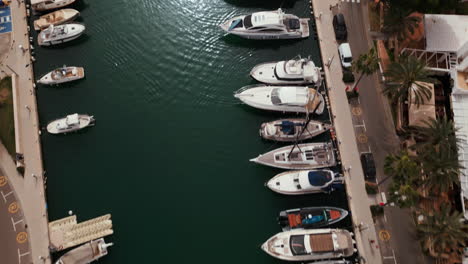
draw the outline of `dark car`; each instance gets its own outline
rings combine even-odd
[[[345,41],[347,38],[347,29],[345,21],[343,14],[339,13],[333,17],[333,27],[335,32],[335,36],[337,40],[341,40]]]
[[[363,169],[366,181],[367,180],[375,180],[376,174],[376,170],[374,161],[372,153],[365,153],[360,156]]]

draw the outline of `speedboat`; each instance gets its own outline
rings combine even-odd
[[[270,84],[276,85],[299,84],[297,85],[312,84],[319,87],[321,81],[321,68],[315,66],[314,62],[308,59],[302,58],[283,61],[263,63],[256,66],[250,72],[251,77],[260,82]]]
[[[321,142],[323,143],[309,143],[287,146],[273,150],[264,154],[260,155],[256,158],[250,160],[250,161],[261,164],[278,168],[287,169],[297,169],[302,170],[324,168],[334,166],[336,162],[333,148],[331,143]]]
[[[42,77],[38,80],[38,83],[47,85],[58,84],[72,81],[84,78],[84,68],[82,67],[68,66],[64,66],[62,67],[54,70],[48,73]]]
[[[275,192],[286,195],[299,195],[321,193],[329,193],[344,182],[342,177],[335,177],[335,173],[330,170],[304,170],[302,171],[290,171],[278,174],[268,181],[266,185],[268,188]]]
[[[225,32],[249,39],[258,39],[262,40],[273,39],[288,39],[307,38],[309,35],[309,27],[308,23],[309,19],[305,18],[298,18],[297,16],[290,14],[286,14],[280,9],[273,11],[266,11],[258,12],[247,15],[237,16],[226,21],[222,24],[220,26]]]
[[[322,227],[334,224],[344,219],[348,215],[348,211],[340,208],[332,207],[308,207],[306,208],[300,208],[281,211],[278,218],[279,223],[283,231],[288,231],[292,229],[303,228],[307,229],[310,228],[315,228]]]
[[[85,26],[77,23],[71,24],[66,24],[55,26],[51,25],[47,28],[41,31],[38,35],[38,41],[39,45],[44,46],[48,46],[56,44],[59,44],[73,40],[77,38],[83,34],[85,30]]]
[[[41,30],[50,26],[51,25],[59,25],[73,20],[81,14],[77,10],[73,9],[62,9],[44,15],[42,16],[38,19],[34,21],[34,29],[37,30]]]
[[[48,10],[61,8],[71,4],[75,2],[77,0],[50,0],[44,1],[46,0],[42,1],[37,2],[39,3],[34,3],[32,4],[32,8],[37,11],[46,11]]]
[[[95,120],[93,116],[83,114],[79,114],[75,113],[76,114],[68,115],[64,118],[58,119],[51,122],[47,125],[47,131],[52,134],[58,134],[72,132],[85,128],[89,126],[94,126]]]
[[[354,246],[355,242],[352,237],[352,233],[343,229],[296,229],[279,233],[267,240],[261,247],[268,254],[279,259],[289,261],[303,261],[322,260],[336,258],[348,257],[354,254],[355,250]]]
[[[239,99],[244,103],[253,107],[265,110],[287,112],[323,114],[325,107],[325,103],[323,95],[319,93],[316,89],[307,87],[291,86],[279,86],[257,85],[250,85],[242,88],[235,92],[234,96]]]
[[[113,243],[105,243],[104,238],[99,238],[101,239],[91,241],[76,248],[64,254],[61,258],[54,263],[57,264],[81,263],[90,263],[97,260],[102,257],[108,254],[107,248],[113,245]]]
[[[259,132],[261,137],[265,139],[270,140],[284,142],[292,142],[305,140],[310,139],[323,133],[327,131],[331,128],[331,125],[324,123],[320,121],[310,120],[298,118],[291,118],[287,119],[282,119],[264,123],[262,124]]]

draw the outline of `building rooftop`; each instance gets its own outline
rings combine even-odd
[[[429,14],[424,15],[424,23],[426,39],[426,50],[431,51],[443,51],[456,52],[462,45],[468,41],[468,16],[458,15],[449,15]]]

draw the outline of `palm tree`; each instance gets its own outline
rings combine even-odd
[[[441,255],[449,250],[453,250],[466,245],[466,241],[468,238],[468,231],[467,233],[468,226],[461,221],[462,217],[462,213],[455,212],[451,213],[451,206],[446,206],[441,208],[441,211],[431,215],[425,214],[425,221],[421,224],[417,225],[417,229],[420,239],[423,243],[425,249],[429,250],[429,251],[433,257],[440,257]]]
[[[421,165],[426,176],[423,185],[435,193],[448,191],[453,184],[458,184],[458,177],[461,169],[463,169],[458,159],[457,152],[449,148],[441,148],[437,149],[433,146],[425,149],[424,153],[419,153],[418,158],[421,162]]]
[[[397,62],[392,62],[389,67],[387,72],[384,73],[387,82],[383,90],[383,93],[391,98],[396,103],[400,102],[401,103],[409,99],[409,103],[414,103],[419,107],[425,100],[429,100],[432,96],[432,93],[430,87],[422,82],[434,83],[433,79],[428,77],[429,73],[425,68],[426,64],[412,56],[401,56]]]
[[[412,207],[418,204],[420,197],[420,195],[416,189],[417,186],[415,186],[408,184],[400,184],[396,182],[393,182],[390,188],[390,192],[389,195],[390,201],[395,203],[401,208],[407,208]]]
[[[462,140],[456,136],[456,132],[460,129],[455,128],[453,121],[449,120],[445,117],[441,119],[432,119],[424,120],[422,126],[415,126],[409,128],[410,132],[416,139],[417,143],[412,146],[412,148],[421,152],[424,152],[425,149],[432,149],[433,146],[437,151],[441,148],[446,148],[453,151],[457,150],[458,147]]]
[[[392,154],[388,155],[385,159],[384,166],[384,172],[388,177],[379,182],[380,184],[389,178],[393,177],[395,183],[402,184],[409,184],[414,182],[418,180],[421,173],[421,169],[418,164],[413,157],[409,155],[408,151],[402,151],[397,154]]]
[[[402,40],[406,38],[409,31],[412,35],[417,27],[418,27],[421,20],[419,17],[409,15],[413,12],[411,10],[407,10],[395,5],[390,5],[390,6],[385,13],[384,18],[384,22],[382,32],[394,37],[398,40]]]
[[[375,48],[371,48],[367,53],[361,54],[357,60],[353,61],[352,66],[352,70],[355,72],[360,74],[360,75],[354,87],[358,87],[357,86],[361,80],[364,75],[368,76],[376,72],[379,68],[379,59],[376,51]]]

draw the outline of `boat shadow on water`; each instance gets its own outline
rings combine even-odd
[[[229,34],[225,34],[218,39],[224,41],[227,45],[246,48],[250,48],[255,50],[264,49],[271,49],[278,50],[287,46],[291,46],[303,40],[299,38],[297,39],[285,39],[263,40],[247,39],[235,35]]]
[[[225,0],[226,3],[239,7],[255,7],[268,9],[287,8],[293,8],[297,1],[299,0]]]
[[[41,46],[41,48],[48,49],[48,50],[61,49],[72,47],[76,47],[85,44],[90,38],[91,40],[91,36],[85,33],[84,33],[79,37],[71,41],[63,42],[65,43],[56,44],[48,46]]]
[[[77,10],[81,12],[82,11],[90,7],[90,4],[88,2],[81,0],[77,0],[79,1],[76,1],[72,4],[66,7],[68,8],[72,8]]]

